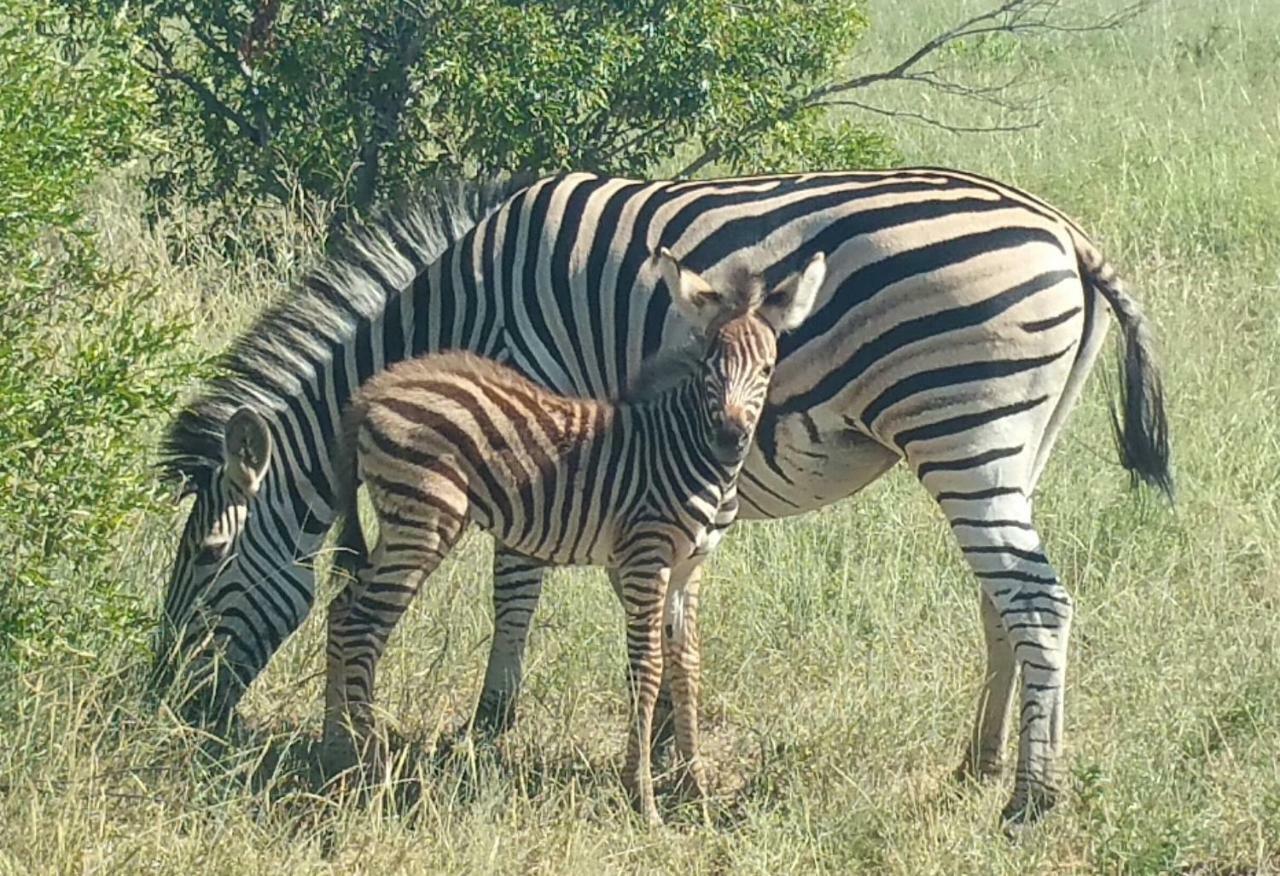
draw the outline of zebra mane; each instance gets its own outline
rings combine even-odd
[[[758,307],[764,298],[765,287],[763,277],[738,267],[719,293],[719,311],[711,321],[709,326],[700,333],[692,332],[684,343],[659,352],[642,361],[637,371],[619,395],[618,401],[646,401],[651,400],[677,385],[696,372],[707,352],[708,338],[713,335],[717,327]]]
[[[652,400],[696,373],[706,354],[706,343],[702,338],[692,337],[682,345],[664,350],[642,361],[636,372],[616,399],[621,402],[639,402]]]
[[[453,180],[439,182],[431,191],[396,209],[390,210],[364,226],[349,231],[331,247],[332,254],[315,267],[286,299],[264,311],[229,347],[218,361],[219,376],[209,380],[172,420],[159,448],[159,467],[164,475],[181,481],[198,480],[221,464],[224,426],[229,417],[241,406],[250,406],[264,413],[285,408],[317,371],[335,359],[335,354],[354,339],[361,321],[379,317],[390,296],[407,288],[415,277],[530,179],[519,176],[473,182]]]

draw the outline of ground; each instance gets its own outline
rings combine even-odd
[[[1214,6],[1162,1],[1124,30],[1026,45],[995,39],[954,50],[950,61],[994,77],[1025,58],[1047,90],[1042,126],[1000,135],[965,135],[889,121],[907,161],[973,169],[1023,186],[1078,217],[1128,279],[1156,326],[1166,375],[1180,493],[1176,507],[1130,491],[1111,444],[1106,404],[1114,364],[1104,356],[1042,482],[1035,510],[1050,553],[1076,598],[1066,727],[1070,793],[1046,822],[1010,842],[997,822],[1009,783],[962,791],[949,781],[965,739],[983,662],[975,588],[938,512],[905,473],[893,473],[853,500],[797,520],[739,526],[712,562],[704,586],[705,720],[717,790],[710,826],[672,811],[667,828],[648,832],[629,813],[619,784],[624,708],[621,616],[600,572],[555,574],[534,630],[522,724],[497,751],[434,751],[437,739],[472,709],[487,648],[489,543],[476,535],[439,572],[390,645],[378,697],[387,722],[410,742],[411,790],[346,803],[318,795],[301,765],[320,724],[321,624],[316,616],[285,648],[244,703],[249,734],[218,767],[208,764],[208,745],[134,695],[137,654],[119,654],[117,674],[31,673],[0,729],[0,872],[698,872],[1247,872],[1280,870],[1280,303],[1280,10],[1274,0],[1226,0]],[[250,265],[181,267],[132,223],[110,231],[174,291],[166,306],[197,314],[201,337],[215,345],[288,279]],[[873,6],[874,30],[858,63],[874,69],[979,3],[919,2]],[[154,600],[178,534],[175,518],[146,521],[122,548],[121,571]],[[883,95],[894,106],[944,113],[955,105],[902,90]],[[1118,8],[1114,0],[1083,0],[1082,10]]]

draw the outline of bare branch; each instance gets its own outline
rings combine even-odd
[[[993,106],[1010,111],[1028,114],[1043,107],[1046,97],[1041,91],[1026,96],[1018,94],[1035,84],[1020,72],[1001,82],[989,85],[978,85],[956,82],[936,75],[906,74],[900,81],[918,83],[939,93]],[[830,99],[819,102],[829,105]]]
[[[846,98],[824,102],[821,106],[840,106],[857,108],[867,112],[893,118],[905,118],[955,133],[985,133],[1022,131],[1038,127],[1039,122],[1034,120],[1020,123],[970,126],[953,124],[915,111],[889,109]]]
[[[935,67],[921,69],[922,62],[935,56],[946,46],[965,40],[996,34],[1026,37],[1050,34],[1078,34],[1112,30],[1125,24],[1149,8],[1154,0],[1134,0],[1117,11],[1092,20],[1072,21],[1061,18],[1062,0],[1005,0],[996,6],[937,34],[887,69],[821,84],[798,96],[780,113],[747,126],[737,135],[739,140],[761,134],[776,123],[791,120],[806,109],[827,105],[853,106],[877,114],[910,119],[956,131],[1001,131],[1022,130],[1039,124],[1034,120],[1012,124],[975,127],[949,124],[912,111],[892,111],[847,99],[850,92],[887,82],[913,83],[941,93],[989,104],[1016,112],[1029,113],[1043,105],[1043,95],[1021,100],[1008,96],[1016,86],[1026,84],[1021,76],[1015,75],[1004,83],[984,86],[959,83],[944,78]],[[722,145],[711,146],[679,172],[682,177],[694,174],[720,158],[725,151]]]
[[[893,66],[885,70],[837,81],[813,90],[806,99],[811,100],[842,93],[885,81],[909,79],[913,67],[948,45],[965,39],[999,33],[1018,36],[1051,33],[1082,33],[1112,30],[1125,24],[1151,5],[1151,0],[1137,0],[1116,12],[1090,22],[1072,24],[1053,20],[1052,14],[1061,7],[1061,0],[1008,0],[1000,5],[975,16],[935,36]],[[931,73],[935,71],[916,71],[918,75],[923,72]]]

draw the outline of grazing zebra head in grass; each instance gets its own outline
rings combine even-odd
[[[173,702],[189,720],[222,722],[259,667],[309,611],[314,594],[312,561],[321,551],[331,520],[329,474],[325,460],[343,405],[362,382],[391,362],[441,343],[418,328],[430,309],[423,296],[438,304],[442,295],[426,282],[428,265],[472,232],[477,222],[524,185],[520,180],[492,180],[479,183],[442,182],[417,202],[347,234],[290,297],[264,311],[223,355],[217,373],[176,416],[161,447],[162,470],[192,499],[162,605],[153,680],[161,691],[181,677]],[[419,321],[396,303],[397,320],[386,317],[392,302],[418,303]],[[469,295],[459,291],[459,301],[471,302]]]

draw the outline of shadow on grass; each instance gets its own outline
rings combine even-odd
[[[625,822],[630,815],[621,779],[621,755],[594,759],[573,744],[541,745],[526,739],[492,739],[470,735],[462,728],[431,738],[408,738],[390,733],[382,762],[376,769],[361,765],[336,773],[327,766],[323,743],[311,732],[287,721],[266,726],[239,725],[228,740],[211,740],[203,747],[207,765],[230,792],[235,785],[253,795],[265,816],[290,821],[297,832],[321,831],[343,811],[358,810],[412,822],[423,813],[425,802],[463,816],[522,800],[537,805],[560,797],[567,801],[594,800],[585,817],[603,824]],[[804,751],[786,740],[759,742],[751,752],[711,762],[713,778],[706,810],[682,797],[677,789],[680,772],[670,749],[662,749],[655,759],[655,781],[660,811],[670,828],[737,832],[757,818],[790,806]]]

